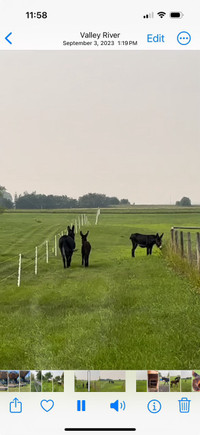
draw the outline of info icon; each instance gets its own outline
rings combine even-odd
[[[147,407],[148,411],[154,414],[158,413],[158,411],[159,413],[162,407],[161,404],[158,400],[154,399],[150,401],[149,400]]]

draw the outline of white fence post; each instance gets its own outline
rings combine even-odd
[[[21,254],[19,254],[19,260],[18,271],[18,275],[17,286],[20,287],[21,281],[21,265],[22,261]]]
[[[39,248],[35,247],[35,275],[37,275],[38,269],[38,249]]]
[[[49,261],[49,243],[47,239],[46,241],[46,263],[50,262]]]
[[[80,223],[80,216],[78,216],[78,221],[79,231],[81,226]]]
[[[76,235],[78,231],[77,228],[77,220],[75,218],[75,231]]]
[[[95,224],[96,226],[98,224],[98,220],[100,213],[100,209],[99,207],[97,211]]]
[[[57,256],[57,235],[55,235],[55,246],[54,244],[55,252],[55,256]]]

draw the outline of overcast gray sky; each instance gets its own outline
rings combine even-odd
[[[96,192],[128,199],[132,202],[147,204],[172,203],[183,196],[189,196],[193,202],[200,202],[199,182],[200,178],[199,164],[200,160],[200,53],[194,51],[120,52],[16,52],[1,52],[0,93],[0,139],[1,159],[0,184],[5,185],[8,191],[20,193],[24,191],[51,194],[65,194],[76,198],[88,192]]]

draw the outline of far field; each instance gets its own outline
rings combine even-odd
[[[104,380],[97,380],[95,381],[91,381],[90,388],[90,392],[125,392],[125,381],[119,380],[115,380],[112,384],[108,381]],[[87,392],[88,390],[87,385],[87,381],[80,380],[76,380],[75,383],[75,391],[78,392]]]
[[[54,256],[54,236],[66,228],[81,212],[13,212],[0,214],[0,334],[0,369],[77,369],[135,369],[140,370],[149,368],[187,370],[199,367],[200,357],[199,337],[200,333],[200,288],[170,265],[166,255],[171,225],[200,226],[200,209],[189,209],[161,208],[156,210],[148,208],[135,208],[131,210],[108,210],[101,213],[98,225],[94,225],[96,212],[86,211],[90,224],[81,228],[83,232],[89,229],[89,240],[92,246],[89,269],[81,267],[81,245],[80,234],[76,235],[77,250],[73,255],[71,268],[64,270],[60,254]],[[154,246],[153,255],[147,257],[145,249],[137,248],[135,260],[131,256],[131,243],[128,237],[134,232],[152,234],[164,232],[162,252]],[[45,264],[45,244],[38,248],[38,276],[34,275],[34,248],[49,238],[49,264]],[[17,287],[18,254],[22,252],[22,268],[21,287]]]

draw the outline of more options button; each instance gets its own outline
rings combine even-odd
[[[147,43],[165,43],[165,35],[163,34],[155,34],[149,33],[151,34],[147,34]]]

